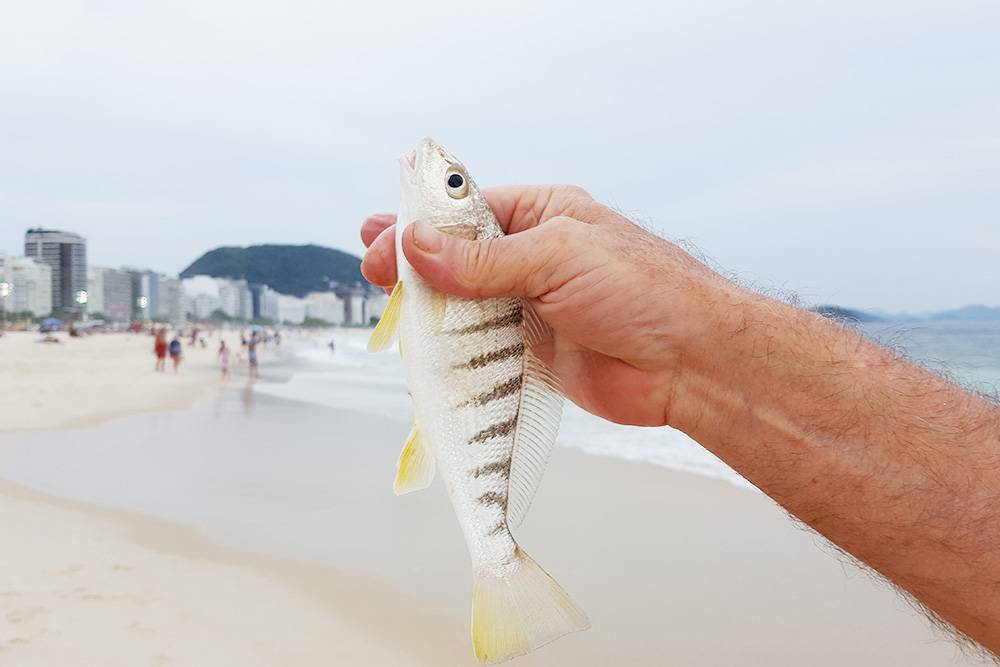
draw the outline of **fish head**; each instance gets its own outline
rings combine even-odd
[[[411,153],[400,158],[401,192],[401,214],[405,209],[405,215],[401,216],[403,227],[416,219],[430,223],[441,231],[471,239],[483,238],[490,226],[497,227],[492,211],[463,164],[443,147],[431,138],[424,138]]]

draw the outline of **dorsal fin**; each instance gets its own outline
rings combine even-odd
[[[539,485],[557,436],[561,414],[563,398],[558,379],[533,352],[531,346],[547,340],[551,335],[551,331],[533,311],[528,304],[524,304],[524,324],[526,345],[518,419],[515,429],[508,493],[507,524],[513,529],[523,521]]]

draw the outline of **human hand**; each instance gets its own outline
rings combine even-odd
[[[405,229],[401,245],[409,263],[429,284],[446,293],[471,298],[524,297],[554,331],[553,341],[537,352],[561,380],[567,396],[584,409],[617,423],[653,426],[678,423],[676,396],[688,364],[711,356],[710,339],[719,327],[713,323],[714,307],[736,288],[678,247],[646,231],[609,208],[593,200],[584,190],[568,186],[494,188],[483,191],[507,237],[473,242],[437,231],[429,224],[417,222]],[[396,281],[395,214],[373,215],[362,223],[361,236],[368,249],[362,264],[363,275],[374,284],[391,287]]]

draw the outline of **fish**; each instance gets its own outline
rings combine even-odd
[[[462,163],[431,138],[426,138],[409,154],[400,158],[401,197],[395,232],[397,280],[383,314],[368,342],[369,352],[388,350],[397,337],[416,419],[399,457],[393,486],[397,496],[429,487],[439,469],[467,544],[473,569],[471,639],[475,656],[482,664],[494,664],[529,652],[564,635],[591,627],[587,616],[559,584],[522,550],[511,531],[525,518],[557,437],[563,399],[558,380],[534,352],[552,333],[524,300],[515,298],[460,298],[434,290],[409,264],[400,245],[405,228],[418,219],[445,233],[474,241],[504,236],[494,213]]]

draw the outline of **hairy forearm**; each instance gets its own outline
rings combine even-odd
[[[819,316],[734,288],[724,288],[710,306],[711,333],[686,356],[670,419],[804,522],[905,589],[960,630],[995,652],[1000,651],[1000,410],[988,402]]]

